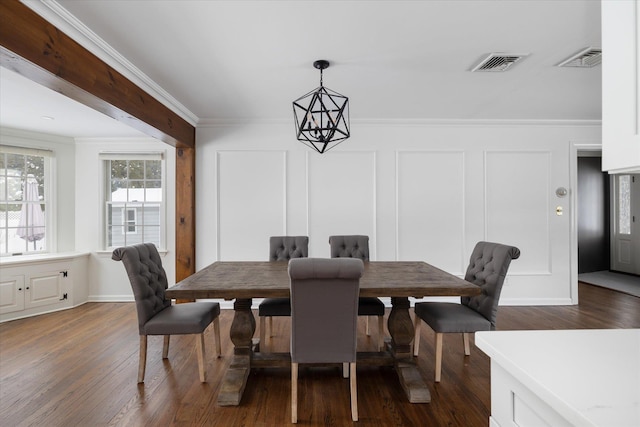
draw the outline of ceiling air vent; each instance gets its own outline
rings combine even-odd
[[[595,66],[601,64],[602,58],[602,52],[601,48],[588,47],[563,61],[556,66],[561,67],[567,67],[590,68]]]
[[[503,72],[508,70],[516,63],[528,55],[529,54],[517,54],[495,53],[491,53],[470,71],[475,72]]]

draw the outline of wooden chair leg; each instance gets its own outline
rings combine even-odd
[[[163,359],[167,359],[168,358],[168,354],[170,341],[170,335],[164,335],[163,349],[162,356]]]
[[[259,343],[261,351],[266,348],[266,329],[265,331],[266,325],[266,320],[265,316],[260,316],[260,339]]]
[[[273,316],[269,316],[268,321],[269,326],[268,327],[269,332],[269,336],[271,339],[274,335],[273,328]]]
[[[365,332],[367,336],[370,336],[369,323],[369,316],[365,316]]]
[[[297,423],[297,398],[298,390],[297,392],[298,374],[298,363],[292,362],[291,367],[291,417],[292,423]]]
[[[350,384],[351,406],[352,421],[358,421],[357,391],[356,370],[356,363],[349,363],[350,369]]]
[[[384,316],[378,316],[378,351],[382,351],[384,346]]]
[[[463,333],[463,339],[465,355],[468,356],[470,355],[470,348],[469,337],[469,333]]]
[[[216,353],[216,357],[219,358],[221,357],[221,343],[220,330],[220,326],[219,317],[216,317],[213,321],[214,334],[215,340]]]
[[[204,337],[204,333],[196,334],[197,353],[200,381],[202,382],[206,382],[205,361],[205,352]]]
[[[138,383],[143,383],[144,381],[146,363],[147,343],[147,335],[140,335],[139,361],[138,378]]]
[[[435,351],[436,355],[435,368],[435,382],[440,382],[441,377],[442,357],[443,335],[442,333],[436,333],[436,338]]]
[[[414,356],[418,356],[419,350],[420,337],[421,319],[417,315],[413,315],[415,316],[414,321],[414,331],[415,329],[414,335],[413,352]]]

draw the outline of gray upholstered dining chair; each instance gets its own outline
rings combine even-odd
[[[221,351],[219,321],[220,307],[218,302],[195,302],[172,305],[170,300],[165,299],[165,291],[168,286],[167,276],[163,267],[160,256],[154,244],[149,242],[115,249],[112,254],[112,259],[116,261],[123,261],[135,298],[139,329],[140,341],[138,376],[138,383],[144,382],[146,364],[147,342],[147,335],[164,335],[164,340],[162,358],[166,359],[168,355],[170,335],[185,334],[197,334],[197,339],[199,372],[200,382],[206,382],[204,340],[204,331],[213,321],[217,357],[220,357]]]
[[[269,261],[282,261],[287,262],[293,258],[308,257],[308,244],[309,240],[308,236],[271,236],[269,244]],[[268,317],[269,333],[269,337],[273,336],[273,330],[272,317],[291,316],[291,307],[289,298],[266,298],[258,305],[258,312],[260,320],[260,347],[263,348],[266,343],[266,320]]]
[[[414,324],[415,329],[414,344],[414,356],[418,356],[419,348],[421,319],[434,330],[436,338],[435,351],[436,355],[435,368],[435,381],[440,383],[442,362],[442,342],[444,333],[462,333],[465,355],[470,355],[469,340],[469,333],[495,329],[499,298],[508,269],[512,259],[517,259],[520,255],[519,249],[513,246],[481,241],[477,243],[471,255],[469,264],[464,279],[481,287],[482,294],[472,297],[461,297],[461,303],[433,302],[424,302],[416,303],[414,309],[415,313]]]
[[[292,422],[297,423],[298,367],[299,363],[341,363],[346,377],[347,370],[343,368],[348,364],[349,368],[352,421],[358,421],[356,369],[357,320],[359,289],[359,281],[364,269],[363,261],[356,259],[336,259],[302,258],[291,260],[288,266],[292,312],[291,341],[291,400]]]
[[[330,236],[329,239],[331,258],[357,258],[365,261],[369,261],[369,237],[362,235],[337,235],[335,236]],[[367,337],[370,335],[369,324],[369,316],[376,316],[378,319],[378,340],[377,345],[379,350],[382,350],[384,343],[384,321],[385,307],[383,302],[379,299],[375,297],[361,297],[359,301],[358,316],[366,316],[366,324],[365,329]]]

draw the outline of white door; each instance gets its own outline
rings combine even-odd
[[[622,174],[614,176],[612,194],[612,248],[611,266],[612,270],[635,274],[640,274],[640,175]]]

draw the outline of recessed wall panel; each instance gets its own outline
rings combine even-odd
[[[551,172],[550,153],[546,152],[489,152],[485,154],[486,240],[518,246],[522,254],[513,270],[542,274],[548,274],[551,270],[551,256],[552,252],[550,234],[549,176]]]
[[[375,245],[376,187],[375,154],[370,152],[330,152],[323,155],[312,153],[308,154],[308,173],[309,217],[310,256],[330,257],[328,239],[330,235],[360,234],[369,236],[370,258],[375,261],[376,251]]]
[[[464,228],[464,154],[460,152],[437,151],[439,152],[401,152],[397,154],[397,240],[399,260],[420,260],[425,261],[442,269],[457,274],[463,272],[462,259]]]
[[[218,202],[218,229],[219,259],[231,261],[252,260],[264,261],[268,260],[269,239],[270,235],[281,235],[286,233],[286,156],[284,152],[230,151],[217,153]],[[214,239],[217,237],[196,235],[198,239]]]

